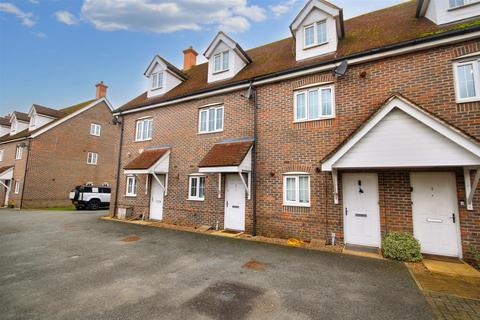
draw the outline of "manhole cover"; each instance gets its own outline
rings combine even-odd
[[[187,302],[187,306],[194,309],[199,312],[215,319],[229,319],[240,320],[246,318],[253,307],[256,298],[263,294],[263,290],[259,288],[245,285],[240,283],[230,282],[218,282],[208,287],[194,298]]]
[[[264,271],[265,269],[265,263],[264,263],[260,261],[255,260],[251,260],[249,261],[243,265],[243,268],[256,270],[257,271]]]
[[[120,241],[127,242],[132,242],[140,240],[140,237],[136,236],[128,236],[124,238]]]

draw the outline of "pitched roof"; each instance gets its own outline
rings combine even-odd
[[[93,99],[91,100],[85,101],[75,105],[61,109],[57,110],[63,114],[63,116],[46,124],[46,125],[50,125],[58,121],[72,113],[85,107],[95,101],[97,99]],[[0,137],[0,143],[7,142],[13,140],[29,137],[29,136],[42,129],[45,125],[43,126],[31,131],[28,128],[17,133],[13,135],[7,135]]]
[[[33,104],[33,106],[38,114],[45,115],[50,117],[59,118],[65,115],[62,112],[58,110],[43,106],[37,104]]]
[[[12,112],[14,113],[17,120],[25,122],[30,122],[30,119],[28,114],[26,113],[21,112],[17,111]]]
[[[244,141],[221,143],[216,144],[212,147],[204,158],[200,161],[199,167],[206,167],[229,166],[239,166],[242,162],[245,157],[252,146],[254,141]]]
[[[10,126],[10,117],[8,117],[4,116],[6,117],[0,117],[0,125],[6,126]]]
[[[10,169],[11,168],[15,167],[13,166],[2,166],[4,167],[0,167],[0,174],[1,174]]]
[[[295,40],[291,37],[245,51],[253,61],[231,79],[212,83],[208,83],[208,64],[204,63],[193,67],[185,72],[188,79],[162,96],[148,98],[145,92],[120,107],[117,111],[131,110],[136,108],[167,101],[186,96],[239,83],[246,83],[253,78],[306,67],[320,63],[325,63],[337,59],[379,48],[429,36],[434,36],[449,31],[471,27],[480,25],[480,20],[464,23],[451,24],[446,26],[438,26],[426,18],[416,18],[417,2],[412,0],[401,4],[352,18],[345,21],[345,37],[339,41],[337,52],[332,54],[297,62],[295,58]]]
[[[153,166],[156,162],[170,150],[170,148],[157,148],[155,149],[148,149],[144,150],[141,154],[134,159],[123,168],[126,170],[143,170],[148,169]]]

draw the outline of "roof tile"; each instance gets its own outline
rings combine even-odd
[[[250,149],[253,145],[253,141],[240,141],[238,142],[218,143],[213,146],[202,160],[199,165],[199,167],[206,167],[229,166],[236,166],[240,165]]]
[[[134,159],[123,168],[126,170],[143,170],[148,169],[152,166],[164,155],[171,149],[167,148],[159,148],[157,149],[148,149],[144,150],[141,154]]]

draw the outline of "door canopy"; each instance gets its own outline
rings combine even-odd
[[[169,167],[169,163],[170,147],[153,147],[151,148],[146,148],[143,152],[124,167],[124,174],[164,174],[168,173]]]

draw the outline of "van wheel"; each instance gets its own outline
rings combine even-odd
[[[97,199],[93,199],[89,201],[87,207],[90,210],[98,210],[100,207],[100,201]]]

